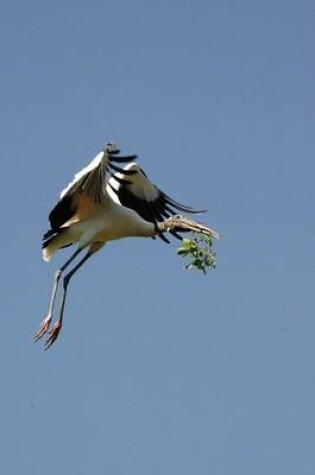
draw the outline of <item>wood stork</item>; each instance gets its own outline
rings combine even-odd
[[[49,348],[56,340],[61,330],[68,286],[70,279],[87,260],[104,246],[107,241],[134,236],[155,238],[157,236],[169,243],[164,233],[168,232],[181,239],[179,232],[190,231],[206,234],[215,238],[219,237],[218,233],[185,217],[176,215],[175,210],[189,214],[202,212],[206,210],[197,210],[179,203],[164,193],[152,183],[142,169],[134,161],[137,155],[119,156],[120,150],[114,143],[108,143],[104,148],[88,165],[75,175],[74,179],[61,193],[59,201],[49,214],[50,228],[43,236],[43,259],[48,262],[57,250],[77,243],[77,247],[75,251],[63,265],[56,271],[47,315],[42,322],[34,338],[36,342],[46,334],[45,350]],[[87,249],[86,255],[64,276],[59,315],[55,324],[50,328],[59,282],[64,271],[84,249]],[[122,168],[116,164],[124,164]]]

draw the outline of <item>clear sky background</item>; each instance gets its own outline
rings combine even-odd
[[[2,226],[1,239],[0,430],[0,473],[23,474],[235,475],[315,475],[315,460],[314,179],[315,122],[314,1],[244,0],[145,1],[141,0],[76,1],[2,0],[0,40],[1,55],[1,177]],[[195,272],[185,272],[175,252],[178,242],[166,245],[158,241],[133,239],[108,244],[71,283],[62,336],[50,351],[44,352],[41,344],[33,345],[31,339],[46,311],[55,268],[64,261],[70,250],[61,251],[48,266],[41,258],[41,236],[48,226],[47,215],[62,189],[108,140],[116,140],[124,153],[138,153],[139,162],[154,182],[177,200],[209,210],[203,221],[226,235],[217,246],[218,267],[206,277]]]

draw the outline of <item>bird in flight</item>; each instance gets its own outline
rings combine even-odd
[[[61,193],[59,200],[49,215],[50,228],[43,236],[43,259],[48,262],[57,250],[76,244],[76,249],[64,264],[56,271],[47,315],[40,325],[34,338],[36,342],[46,335],[45,349],[49,348],[56,340],[62,327],[68,285],[72,277],[86,261],[109,241],[129,237],[158,237],[169,244],[170,240],[164,234],[169,233],[181,240],[180,233],[190,231],[219,239],[219,234],[213,230],[182,216],[177,215],[176,211],[191,214],[205,212],[181,204],[171,198],[154,185],[135,161],[137,155],[122,156],[118,147],[113,143],[108,143],[88,165],[75,175],[74,179]],[[87,251],[64,277],[58,318],[55,324],[51,326],[58,286],[63,273],[84,250]]]

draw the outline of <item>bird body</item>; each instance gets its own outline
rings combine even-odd
[[[115,144],[109,142],[105,147],[89,164],[76,174],[72,182],[61,192],[59,201],[49,214],[51,228],[44,234],[43,245],[43,259],[49,261],[57,250],[77,243],[77,249],[56,273],[48,313],[35,336],[35,342],[48,332],[49,336],[46,342],[46,348],[50,347],[56,339],[61,329],[67,289],[70,279],[83,263],[104,246],[106,242],[127,237],[159,237],[166,242],[170,242],[163,233],[169,232],[181,240],[180,232],[190,231],[206,234],[218,239],[218,233],[198,223],[176,215],[175,209],[189,214],[203,212],[181,204],[171,198],[154,185],[135,161],[136,156],[119,156],[119,150]],[[59,282],[63,272],[86,247],[88,252],[84,256],[63,279],[63,289],[59,317],[56,324],[49,330]],[[122,168],[116,164],[127,164]]]
[[[76,242],[82,249],[94,243],[102,243],[103,245],[108,241],[120,239],[126,237],[147,237],[154,236],[155,232],[155,228],[154,224],[146,221],[142,218],[133,210],[122,206],[109,199],[103,203],[98,204],[91,208],[89,214],[79,219],[80,214],[72,221],[67,222],[62,228],[60,232],[51,240],[43,250],[43,256],[44,260],[49,261],[57,250]]]

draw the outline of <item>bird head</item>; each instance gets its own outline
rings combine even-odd
[[[109,142],[105,145],[105,149],[104,150],[110,154],[117,154],[121,151],[120,150],[116,143],[110,142]]]

